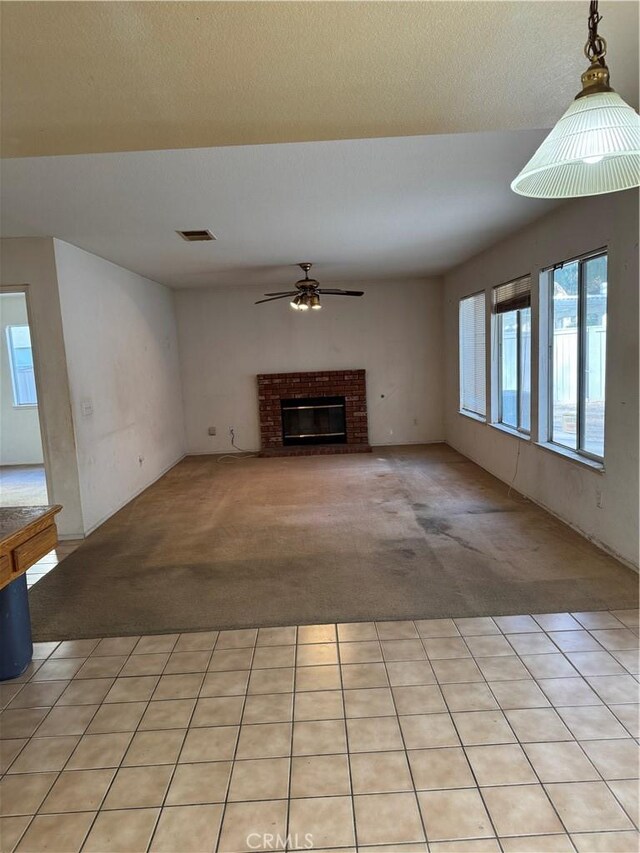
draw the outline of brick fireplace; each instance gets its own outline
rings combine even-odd
[[[344,370],[338,371],[305,372],[274,374],[261,374],[257,376],[261,445],[260,456],[292,456],[364,452],[372,451],[368,441],[365,370]],[[344,436],[327,438],[327,443],[322,443],[322,433],[312,444],[306,443],[310,437],[300,437],[300,445],[293,444],[290,438],[286,438],[283,429],[283,409],[288,410],[298,401],[306,406],[312,400],[322,408],[322,398],[328,398],[333,405],[336,400],[344,400]]]

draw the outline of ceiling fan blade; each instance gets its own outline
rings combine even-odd
[[[293,296],[298,294],[298,291],[291,291],[293,292],[284,293],[280,295],[274,296],[257,301],[253,304],[260,304],[266,302],[274,301],[280,299]]]
[[[364,291],[355,291],[336,289],[321,289],[318,291],[320,294],[335,295],[356,296],[360,296],[364,295]]]
[[[291,291],[287,292],[280,292],[268,293],[264,294],[264,296],[269,297],[281,296],[290,295],[291,293],[295,293],[296,291],[291,292]]]

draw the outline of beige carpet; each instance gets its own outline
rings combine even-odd
[[[48,500],[45,470],[43,465],[23,465],[19,466],[0,466],[0,506],[8,507],[19,506],[38,506],[48,504]]]
[[[375,449],[373,454],[218,462],[216,457],[188,457],[105,524],[29,591],[36,640],[328,622],[631,608],[637,605],[638,576],[516,493],[508,497],[506,486],[445,445]]]

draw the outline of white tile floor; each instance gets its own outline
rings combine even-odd
[[[2,767],[0,786],[1,851],[241,851],[312,846],[316,850],[484,852],[600,851],[629,853],[638,849],[638,613],[630,611],[403,622],[344,624],[86,640],[38,644],[34,663],[20,680],[0,684]]]

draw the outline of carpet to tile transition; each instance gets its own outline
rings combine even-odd
[[[597,610],[637,607],[638,575],[590,544],[579,535],[514,492],[509,497],[505,485],[445,445],[377,449],[370,455],[261,459],[221,463],[214,457],[188,457],[114,516],[29,591],[35,641],[247,627],[395,619]]]

